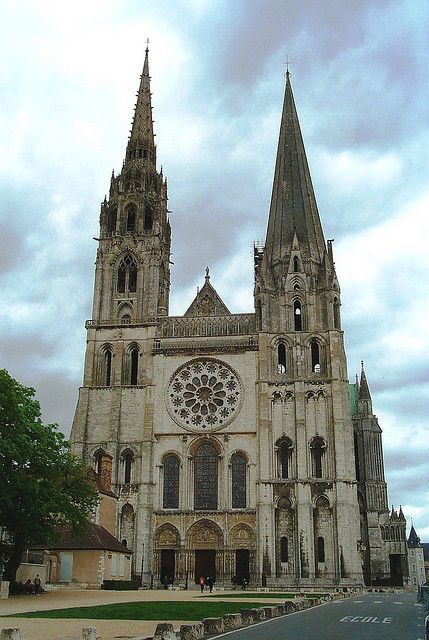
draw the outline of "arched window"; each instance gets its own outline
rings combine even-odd
[[[280,540],[280,560],[283,564],[288,562],[288,538],[286,537],[281,537]]]
[[[135,293],[137,286],[137,267],[133,257],[127,254],[123,258],[118,268],[117,277],[117,293]]]
[[[340,329],[341,328],[340,319],[340,305],[338,300],[336,296],[334,299],[333,305],[334,325],[335,330],[336,329]]]
[[[277,442],[277,458],[278,476],[283,479],[287,479],[291,477],[291,468],[292,446],[292,441],[288,438],[283,438]]]
[[[321,535],[317,539],[317,560],[320,564],[325,562],[325,548],[324,539]]]
[[[299,260],[297,256],[296,255],[293,259],[293,271],[295,272],[299,272]]]
[[[134,461],[134,456],[131,451],[127,451],[122,454],[124,469],[124,484],[131,484],[132,473],[132,469]]]
[[[312,340],[310,345],[311,351],[311,360],[312,372],[319,373],[320,373],[321,368],[320,363],[320,350],[318,342],[316,340]]]
[[[195,456],[194,487],[194,510],[217,510],[218,492],[218,455],[216,449],[212,444],[205,442],[198,449]]]
[[[286,348],[285,343],[281,342],[278,344],[277,353],[277,369],[278,373],[283,374],[286,372]]]
[[[129,204],[126,209],[126,230],[127,232],[131,232],[135,230],[136,222],[136,206],[133,204]]]
[[[246,486],[247,464],[245,457],[240,454],[234,454],[231,462],[232,470],[232,508],[246,508],[247,497]]]
[[[102,465],[102,459],[105,454],[103,450],[99,450],[95,452],[94,457],[94,464],[96,473],[99,477],[101,475]]]
[[[163,504],[163,508],[168,509],[179,509],[179,485],[180,463],[178,457],[173,454],[169,454],[164,460]]]
[[[311,444],[311,453],[312,473],[313,477],[318,478],[323,478],[323,467],[322,462],[325,449],[325,443],[321,437],[315,437]]]
[[[117,211],[116,207],[112,207],[114,208],[109,209],[108,216],[108,225],[107,223],[109,233],[113,233],[116,231],[117,219]]]
[[[144,224],[144,230],[149,232],[152,228],[153,224],[153,212],[152,208],[148,203],[145,207]]]
[[[104,386],[109,386],[111,385],[112,363],[112,352],[110,349],[106,349],[104,353]]]
[[[302,331],[302,312],[301,303],[299,300],[295,300],[293,305],[294,313],[294,327],[295,331]]]
[[[132,348],[130,355],[130,385],[138,385],[138,364],[139,352],[137,348]]]

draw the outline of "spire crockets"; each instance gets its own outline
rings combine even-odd
[[[144,64],[139,87],[131,131],[127,146],[126,160],[138,159],[149,160],[155,165],[156,163],[156,151],[154,139],[151,98],[149,69],[148,54],[149,50],[146,47]]]
[[[286,75],[286,83],[271,201],[266,240],[266,252],[273,263],[290,255],[295,233],[304,259],[321,263],[326,250],[323,232],[319,216],[298,118],[291,87],[289,71]]]

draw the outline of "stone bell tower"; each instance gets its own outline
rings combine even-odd
[[[101,205],[99,249],[97,253],[93,310],[93,321],[137,322],[144,318],[167,315],[169,302],[169,264],[171,237],[167,211],[167,186],[162,173],[156,170],[156,149],[154,141],[148,57],[147,50],[135,107],[135,112],[121,173],[116,176],[112,173],[109,196]]]
[[[357,583],[363,581],[357,542],[360,536],[353,449],[353,432],[348,401],[347,365],[340,322],[340,291],[333,260],[332,240],[326,245],[319,216],[288,72],[285,93],[265,247],[255,246],[255,307],[259,346],[258,405],[260,478],[259,540],[264,540],[262,564],[268,581],[307,583],[322,581]]]

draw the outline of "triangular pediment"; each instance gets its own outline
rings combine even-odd
[[[214,288],[210,283],[210,278],[207,269],[206,271],[205,284],[197,293],[193,301],[183,316],[188,316],[213,316],[230,315],[230,311],[220,297]]]

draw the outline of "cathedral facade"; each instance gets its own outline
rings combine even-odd
[[[191,588],[201,576],[214,578],[218,585],[230,586],[232,581],[271,586],[351,586],[391,579],[392,568],[404,572],[405,522],[396,513],[398,538],[390,542],[391,521],[384,478],[381,431],[372,410],[366,378],[350,387],[341,325],[340,290],[334,266],[332,244],[323,235],[288,72],[286,84],[270,210],[265,245],[254,247],[254,310],[246,314],[232,314],[214,288],[207,268],[203,285],[183,316],[169,316],[171,230],[168,218],[166,180],[157,167],[153,125],[147,50],[122,172],[111,177],[109,196],[101,205],[92,320],[87,321],[87,345],[84,374],[71,435],[73,450],[102,475],[111,474],[112,489],[118,497],[117,538],[134,551],[133,572],[148,586],[166,581]]]

